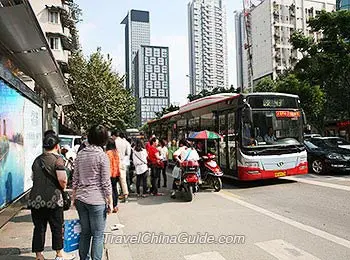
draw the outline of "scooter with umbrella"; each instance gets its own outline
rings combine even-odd
[[[219,140],[223,137],[214,132],[205,130],[203,131],[195,132],[191,133],[187,139],[191,141],[198,141],[197,150],[199,150],[199,154],[201,155],[200,166],[201,179],[200,188],[213,188],[217,192],[222,189],[222,182],[221,177],[223,176],[223,172],[218,164],[215,159],[216,157],[214,153],[208,152],[208,140]],[[204,143],[204,147],[199,147],[198,145]]]

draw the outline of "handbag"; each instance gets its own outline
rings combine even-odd
[[[71,198],[68,192],[63,190],[58,182],[58,180],[53,177],[49,172],[44,164],[42,160],[40,160],[40,166],[46,176],[47,177],[52,181],[57,188],[61,191],[63,200],[63,210],[66,211],[70,209],[71,205]]]
[[[81,227],[79,219],[73,219],[69,220],[65,220],[64,223],[64,251],[67,252],[71,252],[76,250],[79,249],[79,243],[80,239]]]

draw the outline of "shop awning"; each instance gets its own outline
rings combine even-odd
[[[60,68],[53,55],[48,44],[45,36],[30,5],[27,0],[20,1],[16,1],[17,4],[11,4],[12,1],[0,0],[0,47],[5,51],[7,56],[14,61],[20,70],[35,80],[37,84],[47,92],[55,103],[59,105],[68,105],[73,103],[73,100]]]

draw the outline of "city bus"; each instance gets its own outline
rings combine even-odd
[[[184,105],[178,110],[165,115],[159,119],[148,121],[149,133],[168,140],[186,138],[191,132],[203,130],[215,131],[221,135],[221,140],[213,140],[212,144],[216,153],[218,162],[226,176],[241,180],[252,180],[274,178],[308,173],[307,154],[303,142],[303,127],[305,123],[305,117],[298,96],[289,94],[277,93],[256,93],[244,94],[224,93],[201,98]]]

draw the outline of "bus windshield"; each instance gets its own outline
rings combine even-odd
[[[260,147],[280,147],[302,145],[302,121],[301,112],[293,110],[293,111],[282,110],[280,111],[276,110],[262,111],[253,110],[251,123],[242,123],[242,137],[241,139],[243,147],[257,148]]]

